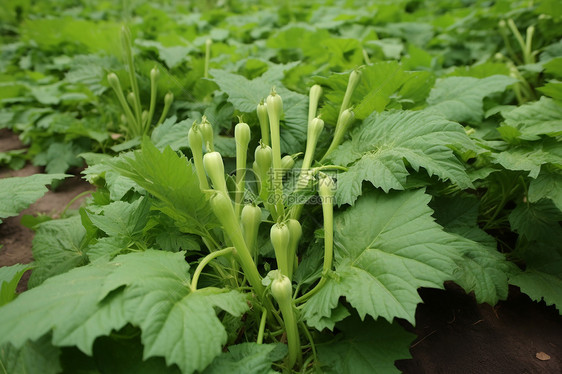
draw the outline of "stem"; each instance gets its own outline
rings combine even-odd
[[[514,19],[508,19],[507,24],[509,28],[510,28],[518,43],[524,56],[524,61],[526,64],[528,63],[526,54],[525,53],[525,49],[526,47],[525,42],[522,37],[513,20]]]
[[[134,65],[134,61],[132,51],[132,45],[130,32],[127,27],[122,27],[122,42],[123,48],[125,55],[126,62],[128,66],[128,70],[131,87],[134,97],[134,104],[135,116],[139,125],[141,124],[141,106],[139,90],[138,83],[136,77]]]
[[[95,191],[87,190],[89,191],[85,191],[75,196],[64,208],[60,215],[61,216],[63,216],[73,203],[80,198],[89,194],[91,194]]]
[[[161,115],[156,125],[157,126],[159,126],[165,119],[167,115],[173,101],[173,94],[170,92],[168,92],[165,97],[165,105]]]
[[[268,312],[267,313],[267,308],[262,308],[262,315],[260,321],[259,329],[257,339],[257,344],[263,344],[263,341],[266,323]]]
[[[208,78],[208,74],[209,68],[210,58],[212,41],[211,39],[207,39],[205,45],[205,54],[204,73],[204,78]]]
[[[299,324],[301,328],[308,340],[309,340],[311,349],[312,349],[313,357],[315,361],[318,361],[317,357],[317,353],[315,344],[311,334],[310,333],[310,332],[303,321],[300,321]]]
[[[149,128],[152,122],[154,114],[156,102],[157,90],[157,85],[158,71],[156,67],[151,71],[151,91],[149,111],[146,123],[146,127]]]
[[[197,290],[197,283],[203,269],[209,262],[215,258],[232,253],[236,249],[233,247],[228,247],[221,250],[213,252],[204,257],[202,261],[198,265],[194,273],[191,283],[191,291],[194,292]]]

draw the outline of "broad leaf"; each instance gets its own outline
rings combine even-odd
[[[0,308],[0,345],[8,342],[18,349],[24,345],[27,340],[36,340],[50,331],[54,332],[52,339],[54,345],[74,345],[87,354],[91,355],[93,342],[99,336],[107,335],[114,329],[119,329],[127,323],[122,294],[113,294],[100,302],[99,298],[101,286],[104,280],[115,268],[115,264],[104,264],[100,266],[92,265],[77,268],[65,273],[48,279],[42,284],[21,294],[18,298]]]
[[[243,374],[272,374],[277,373],[271,367],[273,362],[280,360],[287,354],[287,346],[280,344],[269,344],[241,343],[243,344],[233,345],[228,347],[228,352],[216,357],[213,363],[201,374],[245,373]]]
[[[449,77],[438,80],[432,90],[427,101],[429,109],[442,114],[449,120],[460,122],[478,123],[483,118],[483,99],[488,96],[494,93],[501,93],[510,85],[516,82],[516,79],[503,75],[495,75],[481,79],[470,77]]]
[[[562,294],[560,291],[562,288],[562,279],[558,276],[536,270],[531,268],[510,278],[510,283],[520,287],[522,291],[536,301],[544,300],[547,305],[555,305],[561,315],[562,313]]]
[[[542,136],[556,137],[562,134],[562,105],[554,100],[545,97],[541,97],[539,101],[523,105],[511,110],[502,111],[506,124],[498,129],[503,136],[509,128],[511,134],[515,131],[517,139],[528,140],[538,140]],[[513,137],[513,135],[507,136],[503,137],[509,142]]]
[[[177,154],[168,147],[161,152],[145,138],[141,150],[134,153],[132,157],[125,157],[112,162],[113,167],[122,175],[131,179],[156,198],[153,202],[155,208],[172,218],[180,229],[185,232],[197,234],[204,234],[208,227],[215,225],[216,219],[208,203],[206,195],[200,189],[198,179],[193,166],[186,158]]]
[[[82,225],[80,216],[74,216],[69,218],[47,221],[36,226],[36,233],[32,243],[32,250],[35,261],[35,267],[28,282],[29,287],[36,287],[48,278],[65,272],[79,266],[86,264],[88,261],[86,254],[85,237],[86,231]]]
[[[44,186],[49,184],[54,180],[60,180],[69,176],[65,174],[36,174],[28,177],[16,177],[0,179],[0,224],[3,218],[17,216],[19,212],[25,209],[31,204],[44,195],[49,190]]]
[[[374,318],[383,317],[391,322],[396,317],[405,319],[414,324],[416,305],[422,301],[416,290],[420,287],[431,287],[442,288],[445,280],[452,279],[460,257],[459,251],[451,243],[457,238],[445,232],[436,224],[431,216],[432,210],[426,205],[431,198],[421,190],[416,191],[383,193],[375,191],[359,199],[355,205],[337,216],[335,220],[335,239],[337,244],[335,272],[329,279],[323,289],[312,297],[304,307],[304,319],[312,319],[330,315],[331,309],[335,307],[340,296],[345,296],[347,300],[359,313],[363,319],[367,313]]]
[[[382,374],[401,373],[394,365],[395,360],[410,358],[409,346],[416,336],[407,332],[397,324],[390,324],[383,320],[374,321],[369,318],[364,321],[360,321],[356,318],[347,318],[337,326],[342,331],[340,338],[329,343],[318,346],[318,357],[324,373],[352,374],[361,373]]]
[[[562,211],[562,172],[541,172],[537,178],[530,183],[529,188],[528,197],[530,202],[536,202],[543,198],[547,198],[551,199],[558,209]]]
[[[539,174],[544,164],[552,164],[558,167],[562,167],[562,148],[557,141],[551,139],[540,142],[526,143],[516,147],[512,147],[502,152],[493,155],[493,160],[505,168],[511,170],[519,170],[528,171],[531,178],[536,178]]]
[[[110,236],[121,237],[131,239],[138,235],[144,228],[148,221],[150,206],[150,201],[146,198],[141,198],[132,203],[128,203],[123,201],[116,201],[102,207],[100,214],[89,214],[89,218],[94,225]]]
[[[35,373],[50,374],[56,374],[61,372],[61,367],[59,362],[60,350],[52,345],[49,336],[45,336],[36,341],[27,341],[23,346],[18,349],[7,343],[0,347],[0,367],[3,373],[16,374],[31,374]]]
[[[112,291],[125,286],[124,294],[125,300],[124,308],[128,321],[140,327],[142,331],[141,337],[144,347],[144,358],[155,356],[164,356],[168,365],[175,363],[186,373],[202,370],[211,363],[214,358],[220,354],[227,339],[226,331],[215,313],[215,306],[235,316],[240,315],[248,309],[245,296],[237,291],[229,291],[213,288],[205,288],[192,292],[189,286],[190,281],[188,272],[189,266],[184,259],[184,253],[173,253],[156,251],[144,252],[117,256],[114,261],[117,267],[103,283],[101,300]]]
[[[24,273],[28,270],[32,268],[32,266],[27,264],[17,264],[10,266],[4,266],[0,267],[0,306],[4,305],[13,300],[16,296],[16,289],[19,282]]]
[[[338,175],[338,188],[335,196],[338,204],[352,204],[362,193],[362,181],[366,180],[385,191],[392,189],[404,189],[409,173],[404,160],[416,171],[423,167],[430,176],[435,175],[444,180],[448,180],[462,188],[470,188],[472,184],[463,166],[455,156],[451,148],[453,146],[471,149],[473,145],[459,124],[446,120],[439,116],[423,111],[394,111],[396,112],[374,113],[368,117],[358,129],[352,133],[351,140],[346,142],[336,149],[330,156],[335,163],[349,167],[348,171]]]

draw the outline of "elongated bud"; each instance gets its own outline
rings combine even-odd
[[[270,233],[270,238],[274,249],[277,262],[280,272],[284,275],[288,276],[289,272],[288,267],[288,255],[290,239],[290,233],[289,229],[286,224],[282,223],[277,223],[272,226]]]
[[[332,178],[322,173],[322,175],[320,176],[318,184],[319,194],[323,201],[323,204],[325,199],[329,204],[333,204],[333,198],[335,194],[336,190],[336,184]]]
[[[172,92],[168,92],[165,96],[164,100],[165,106],[165,107],[169,107],[173,103],[174,97],[173,93]]]
[[[324,122],[322,119],[318,118],[314,118],[310,122],[308,126],[307,133],[307,142],[310,141],[316,143],[324,127]]]
[[[202,134],[205,147],[207,148],[207,151],[214,151],[214,134],[212,126],[207,120],[204,116],[200,125],[200,130]]]
[[[271,293],[277,302],[281,311],[283,318],[287,335],[288,353],[288,366],[291,368],[298,362],[302,360],[302,352],[298,330],[297,321],[293,308],[292,299],[292,287],[291,280],[286,276],[277,272],[272,276],[273,280],[271,284]]]
[[[135,107],[135,96],[133,92],[129,92],[127,95],[127,99],[128,103],[131,107]]]
[[[255,256],[257,253],[256,243],[260,224],[261,222],[261,210],[258,206],[252,205],[245,205],[241,213],[241,221],[244,238],[247,246],[251,253]]]
[[[203,157],[203,162],[205,170],[212,181],[213,187],[215,190],[220,191],[228,195],[224,172],[224,165],[221,154],[218,152],[208,152]]]
[[[198,177],[199,181],[200,189],[204,190],[209,188],[203,162],[202,143],[202,137],[197,125],[194,123],[190,129],[188,133],[188,140],[191,151],[192,151],[194,163]]]
[[[269,146],[262,143],[256,147],[255,154],[255,160],[258,170],[258,175],[261,177],[266,176],[270,169],[272,165],[272,150]]]
[[[285,221],[290,233],[290,238],[288,256],[288,270],[289,272],[288,277],[292,280],[292,273],[296,266],[296,254],[299,242],[302,236],[302,228],[300,222],[294,219],[290,219]]]
[[[322,87],[319,85],[314,85],[310,88],[309,97],[309,105],[308,120],[309,124],[316,116],[318,104],[319,100],[322,95]]]
[[[324,253],[323,274],[325,274],[331,270],[333,259],[333,211],[334,197],[336,190],[336,186],[332,178],[320,172],[319,187],[319,195],[321,199],[324,222]]]
[[[118,77],[115,73],[109,73],[107,76],[108,83],[109,83],[112,88],[112,89],[122,91],[119,78]]]
[[[262,141],[265,145],[269,145],[270,141],[270,134],[269,121],[266,104],[262,102],[257,106],[257,116],[259,121],[261,133],[261,137]]]
[[[247,149],[249,143],[251,138],[251,131],[249,125],[245,123],[241,122],[235,126],[235,134],[236,146],[239,147]]]
[[[156,66],[152,68],[150,74],[151,84],[154,85],[158,79],[160,74],[159,70]]]
[[[294,158],[290,155],[285,155],[281,160],[281,167],[283,171],[287,171],[293,168],[295,162]]]
[[[351,72],[349,78],[348,83],[342,104],[340,108],[340,112],[339,117],[341,116],[342,112],[350,107],[350,103],[352,95],[360,80],[361,75],[360,71],[356,69]]]
[[[278,125],[283,112],[283,104],[281,96],[276,93],[273,89],[272,92],[268,96],[266,100],[266,107],[270,122],[270,125],[276,124]]]
[[[348,131],[350,126],[353,122],[355,118],[353,111],[350,109],[345,109],[341,114],[336,127],[331,144],[324,156],[323,159],[327,157],[331,152],[341,144],[345,135]]]

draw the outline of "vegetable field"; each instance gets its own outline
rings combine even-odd
[[[0,15],[0,229],[0,364],[0,373],[377,373],[562,372],[562,3],[557,0],[464,0],[294,1],[204,0],[182,1],[3,0]],[[529,351],[501,351],[505,358],[491,365],[468,347],[481,323],[494,332],[471,346],[511,348],[510,325],[528,340]],[[7,225],[28,227],[32,256],[15,265],[3,259],[18,239],[3,240]],[[53,214],[19,214],[51,190],[45,198],[67,194]],[[436,359],[422,345],[441,335],[443,357]],[[447,356],[457,344],[475,357]],[[528,366],[509,366],[524,355]],[[426,360],[416,358],[416,347],[423,347]]]

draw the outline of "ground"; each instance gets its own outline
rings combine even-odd
[[[420,374],[557,374],[562,373],[562,318],[553,306],[547,307],[544,302],[538,303],[532,301],[515,287],[511,288],[509,298],[493,307],[486,304],[477,304],[473,297],[453,284],[446,284],[446,290],[420,289],[424,303],[419,305],[416,315],[416,328],[405,323],[406,328],[418,336],[409,349],[414,359],[397,361],[396,366],[405,373]],[[67,204],[78,195],[94,188],[81,178],[78,171],[75,176],[66,180],[55,192],[50,191],[18,216],[5,219],[0,228],[0,266],[8,266],[17,263],[30,263],[33,259],[31,249],[34,232],[20,224],[22,215],[46,214],[52,216],[60,214]],[[22,147],[16,135],[5,130],[0,130],[0,152]],[[31,175],[43,171],[39,167],[28,165],[22,169],[15,171],[0,168],[0,178]],[[18,288],[20,292],[25,290],[28,277],[24,277]],[[70,208],[77,208],[83,202],[83,197],[74,202]]]

